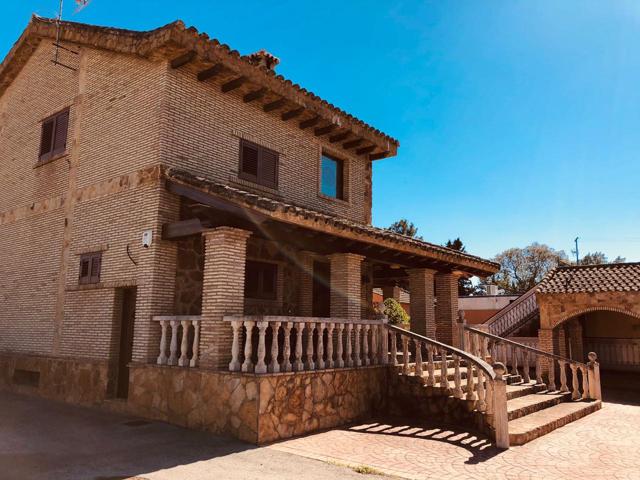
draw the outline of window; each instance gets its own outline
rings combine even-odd
[[[100,282],[101,262],[102,252],[83,254],[80,259],[79,284],[92,284]]]
[[[266,300],[277,300],[277,278],[278,268],[277,264],[271,263],[248,260],[246,264],[245,295],[246,298]]]
[[[69,110],[67,109],[47,119],[42,122],[41,141],[40,148],[39,161],[42,162],[54,157],[66,151],[68,125],[69,117]]]
[[[321,192],[322,194],[333,198],[344,199],[344,162],[341,160],[333,158],[323,154],[321,161]]]
[[[271,150],[241,139],[240,146],[240,160],[239,177],[246,180],[271,188],[276,189],[278,182],[278,154]]]

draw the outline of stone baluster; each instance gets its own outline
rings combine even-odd
[[[597,362],[597,354],[594,352],[590,352],[588,355],[589,362],[588,363],[589,372],[588,373],[589,393],[589,397],[594,400],[602,400],[600,381],[600,377],[599,362]]]
[[[266,351],[265,338],[266,334],[266,330],[268,326],[268,322],[264,321],[258,321],[257,325],[259,333],[258,341],[257,354],[257,362],[255,368],[255,373],[261,374],[267,372],[267,366],[265,362]]]
[[[281,322],[276,321],[271,324],[272,335],[271,350],[271,359],[269,367],[269,371],[272,373],[278,373],[280,370],[280,365],[278,360],[279,352],[279,348],[278,339]]]
[[[198,363],[199,355],[199,347],[200,325],[200,320],[193,320],[194,332],[193,344],[192,349],[192,357],[190,363],[190,367],[196,367]]]
[[[336,348],[337,346],[336,354],[336,358],[337,368],[341,368],[345,366],[345,362],[343,356],[344,332],[345,325],[342,323],[337,324],[338,330],[337,337],[337,341]]]
[[[441,370],[440,387],[444,393],[448,393],[450,390],[448,380],[448,370],[447,365],[446,350],[440,348],[439,352],[441,357]]]
[[[522,350],[523,358],[523,379],[525,383],[530,383],[531,379],[530,378],[530,368],[529,355],[529,351],[525,349],[526,350]]]
[[[334,329],[335,323],[331,322],[327,324],[327,337],[326,360],[326,368],[333,368],[334,364],[333,355]]]
[[[353,324],[349,322],[346,326],[346,349],[345,353],[346,357],[346,363],[345,361],[347,367],[353,367],[354,364],[352,352],[352,340]]]
[[[541,362],[541,358],[540,356],[536,354],[535,362],[535,366],[536,384],[543,384],[542,371]]]
[[[358,367],[362,365],[361,352],[361,324],[355,324],[354,345],[355,366]]]
[[[285,322],[283,326],[284,332],[283,358],[283,363],[282,367],[284,372],[288,372],[292,371],[291,356],[291,345],[290,343],[291,331],[293,324],[292,322]]]
[[[461,385],[460,358],[457,354],[453,356],[454,362],[454,385],[453,396],[458,399],[463,399],[463,391]]]
[[[371,327],[371,364],[375,365],[380,363],[378,353],[378,343],[379,337],[378,326],[374,324]]]
[[[415,376],[422,378],[423,373],[422,356],[422,343],[420,340],[414,339],[415,349]]]
[[[588,373],[586,365],[580,365],[581,374],[582,378],[582,394],[581,398],[582,400],[586,400],[590,397],[589,396]]]
[[[403,374],[408,376],[409,372],[409,356],[408,341],[408,337],[406,336],[402,336],[403,352]]]
[[[167,335],[168,321],[164,320],[160,321],[161,328],[160,351],[159,355],[157,359],[157,364],[162,365],[166,364],[168,360],[166,349],[167,343]]]
[[[315,370],[315,363],[313,359],[314,349],[313,341],[314,323],[310,322],[305,323],[307,334],[307,343],[305,365],[306,370]]]
[[[302,360],[303,344],[303,333],[304,323],[300,322],[295,325],[296,333],[295,358],[293,368],[297,371],[301,371],[305,368]]]
[[[496,375],[493,385],[492,399],[493,421],[495,435],[496,447],[504,449],[509,448],[508,416],[506,386],[503,376],[506,371],[505,366],[499,362],[492,365]]]
[[[484,337],[481,337],[481,341],[482,349],[481,354],[482,352],[482,356],[481,358],[486,361],[487,360],[489,356],[488,343],[488,338]]]
[[[242,372],[249,372],[253,371],[252,352],[252,339],[253,329],[255,325],[255,321],[244,321],[244,325],[246,330],[245,336],[244,355],[244,361],[242,365]]]
[[[471,332],[469,332],[468,343],[467,342],[468,348],[468,352],[474,355],[475,345],[475,334],[474,334]]]
[[[488,417],[487,419],[489,424],[493,426],[494,402],[493,382],[487,378],[486,384],[486,391],[485,395],[486,399],[486,412],[485,412]]]
[[[557,389],[555,381],[555,359],[551,358],[549,360],[549,378],[548,391],[556,391]]]
[[[363,363],[366,367],[370,364],[369,351],[369,334],[370,326],[367,324],[365,324],[362,329],[363,331],[363,354],[362,352],[363,359]],[[373,334],[371,340],[373,343]]]
[[[471,332],[469,330],[465,330],[464,333],[464,343],[466,347],[466,351],[469,352],[471,352],[471,348],[470,343]]]
[[[181,320],[180,323],[182,327],[182,333],[180,351],[180,356],[178,362],[178,366],[187,366],[189,362],[188,353],[188,333],[190,321],[186,320]]]
[[[317,322],[317,354],[316,365],[317,369],[325,369],[324,350],[324,334],[325,324],[321,322]]]
[[[243,323],[242,320],[233,320],[231,324],[233,331],[232,352],[232,359],[229,365],[229,371],[239,371],[241,367],[239,356],[240,356],[240,335]]]
[[[478,367],[476,367],[477,375],[477,384],[476,389],[477,395],[478,401],[477,399],[476,407],[478,411],[483,412],[486,410],[485,385],[485,381],[484,372]]]
[[[397,358],[397,334],[396,332],[391,330],[389,333],[390,333],[391,339],[391,360],[390,358],[391,365],[396,366],[398,365]]]
[[[466,400],[475,400],[475,396],[474,389],[475,389],[474,382],[474,378],[473,365],[471,361],[467,361],[466,372],[466,378],[467,382],[466,387]]]
[[[574,363],[570,363],[570,367],[572,372],[572,400],[576,400],[580,398],[579,384],[578,373],[577,374],[578,365]]]
[[[381,336],[381,362],[385,365],[389,364],[389,332],[384,324],[379,327],[380,332]]]
[[[513,345],[511,350],[512,362],[512,375],[517,375],[519,374],[518,369],[518,353],[519,349],[517,346]]]
[[[565,393],[569,392],[569,389],[567,383],[566,368],[567,362],[560,360],[559,359],[560,377],[560,391],[561,393]]]
[[[177,355],[178,347],[178,330],[179,322],[176,320],[170,320],[171,330],[170,357],[169,355],[168,364],[171,365],[176,365],[178,359]]]
[[[435,374],[435,367],[434,354],[435,348],[431,345],[427,345],[427,353],[428,357],[427,368],[428,375],[427,380],[427,385],[432,387],[436,385]]]

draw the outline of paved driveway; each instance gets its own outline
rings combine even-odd
[[[265,448],[256,448],[236,440],[183,429],[159,422],[151,422],[93,409],[84,408],[0,391],[0,480],[113,480],[135,477],[152,480],[245,479],[277,480],[342,478],[362,480],[363,476],[351,469]]]

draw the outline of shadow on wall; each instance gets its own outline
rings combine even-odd
[[[611,403],[640,406],[640,373],[636,372],[620,372],[603,370],[601,373],[601,383],[603,395],[603,401],[607,403]]]

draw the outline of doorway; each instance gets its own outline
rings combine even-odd
[[[312,313],[314,317],[330,317],[330,264],[326,262],[314,261],[313,266],[313,302]]]
[[[133,340],[134,324],[137,290],[134,286],[133,288],[124,288],[120,290],[122,302],[121,303],[118,359],[116,375],[116,397],[123,399],[128,398],[129,378],[129,369],[128,365],[132,358]]]

